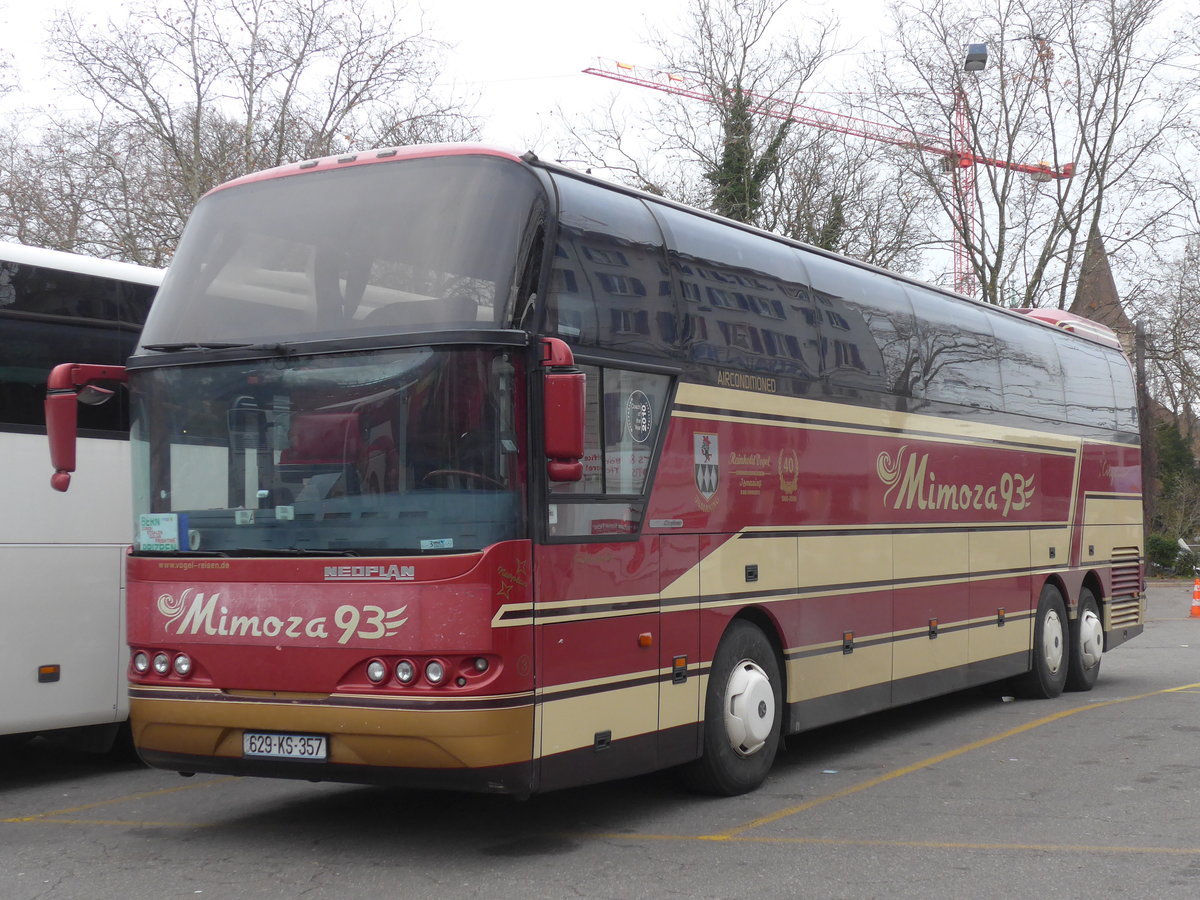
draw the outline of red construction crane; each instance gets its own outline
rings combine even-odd
[[[972,152],[967,137],[967,119],[965,99],[960,93],[956,95],[955,132],[950,140],[938,135],[925,134],[801,104],[745,92],[750,112],[821,129],[938,155],[946,172],[954,175],[961,201],[956,215],[953,245],[955,290],[974,296],[976,283],[970,268],[970,259],[962,235],[976,236],[978,226],[975,207],[974,166],[985,165],[1025,173],[1040,181],[1071,178],[1074,173],[1074,162],[1055,168],[1044,162],[1029,164],[985,157]],[[599,66],[584,68],[583,73],[710,103],[721,103],[712,93],[681,75],[608,60],[599,60]]]

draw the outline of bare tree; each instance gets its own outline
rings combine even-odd
[[[1191,433],[1195,410],[1200,409],[1200,268],[1200,240],[1193,238],[1187,242],[1183,252],[1171,261],[1163,263],[1160,276],[1153,286],[1146,286],[1136,302],[1135,312],[1146,334],[1146,357],[1147,379],[1153,397],[1181,428],[1189,440],[1200,436]]]
[[[715,100],[698,111],[695,103],[666,102],[660,110],[660,127],[669,144],[698,161],[709,193],[709,206],[716,212],[744,222],[756,222],[762,208],[764,189],[781,174],[788,160],[790,121],[763,117],[754,111],[766,99],[794,103],[822,65],[834,54],[832,25],[827,21],[813,20],[802,38],[793,33],[779,35],[774,23],[788,0],[692,0],[683,32],[671,35],[655,34],[651,40],[663,67],[706,91]]]
[[[559,155],[580,158],[590,166],[607,169],[633,185],[743,221],[885,266],[908,268],[916,264],[919,241],[910,227],[925,199],[912,189],[915,179],[889,166],[887,177],[878,164],[886,149],[800,124],[786,115],[837,52],[835,28],[831,20],[810,20],[798,31],[784,31],[779,23],[788,0],[693,0],[679,34],[654,34],[650,42],[659,53],[655,66],[713,100],[707,102],[659,93],[648,114],[634,115],[613,106],[572,129],[572,140]]]
[[[71,122],[55,119],[25,156],[27,163],[60,160],[63,195],[35,197],[37,185],[25,184],[28,201],[2,229],[63,249],[81,249],[140,262],[165,262],[195,201],[211,188],[237,175],[297,160],[374,146],[474,137],[475,125],[458,100],[440,98],[434,87],[441,45],[426,34],[418,16],[407,17],[387,0],[154,0],[133,7],[124,18],[95,28],[69,9],[56,18],[50,38],[51,55],[71,85],[97,108],[95,121]],[[73,207],[60,222],[37,221],[38,208],[50,213],[56,203]],[[73,148],[59,159],[56,146]]]
[[[943,174],[935,156],[911,156],[963,247],[985,300],[1002,304],[1067,306],[1090,228],[1100,225],[1111,250],[1151,239],[1182,209],[1180,196],[1161,176],[1160,158],[1183,130],[1190,89],[1168,64],[1176,50],[1176,39],[1153,29],[1163,16],[1161,0],[1067,0],[1060,4],[1039,4],[1023,0],[1003,0],[983,8],[946,5],[936,0],[898,0],[893,8],[899,53],[875,72],[875,104],[903,126],[961,146],[969,156],[993,162]],[[983,41],[989,46],[989,68],[975,75],[962,71],[966,44]]]

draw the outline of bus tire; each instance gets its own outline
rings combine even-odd
[[[1033,644],[1033,664],[1031,670],[1018,678],[1015,685],[1016,691],[1023,696],[1035,699],[1051,699],[1060,695],[1065,687],[1069,662],[1069,632],[1065,605],[1061,592],[1052,584],[1048,583],[1042,587],[1034,625]]]
[[[1103,624],[1095,596],[1089,588],[1083,587],[1080,592],[1077,618],[1069,624],[1069,659],[1066,689],[1070,691],[1090,691],[1097,680],[1102,659],[1104,640]]]
[[[694,790],[715,795],[732,796],[752,791],[761,785],[771,768],[779,745],[783,712],[782,680],[778,660],[770,642],[759,628],[744,620],[734,620],[719,642],[710,671],[705,706],[702,756],[682,769],[685,783]]]

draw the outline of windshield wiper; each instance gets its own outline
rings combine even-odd
[[[228,557],[229,554],[221,551],[194,551],[181,549],[172,551],[162,551],[140,550],[136,551],[137,555],[146,556],[169,557]]]
[[[210,342],[190,342],[145,344],[141,345],[142,349],[160,352],[178,352],[186,350],[209,350],[243,348],[253,346],[249,343],[233,342],[223,342],[214,341]]]
[[[278,556],[282,557],[297,556],[309,556],[356,557],[360,554],[354,550],[275,548],[242,547],[227,552],[239,556]]]

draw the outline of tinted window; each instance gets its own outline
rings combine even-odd
[[[546,331],[576,345],[617,349],[660,356],[671,353],[680,338],[659,227],[640,199],[585,182],[561,177],[555,179],[559,194],[559,229],[556,241],[547,306]]]
[[[1063,337],[1059,342],[1058,349],[1064,372],[1064,385],[1066,404],[1066,417],[1068,422],[1111,430],[1116,428],[1113,382],[1106,351],[1102,348],[1083,340]]]
[[[997,346],[991,330],[989,318],[982,309],[969,302],[957,300],[909,286],[908,290],[917,319],[920,366],[913,383],[913,397],[965,407],[1002,410],[1000,375]]]
[[[581,366],[586,376],[586,404],[584,474],[582,481],[554,483],[551,489],[556,493],[639,495],[647,488],[646,481],[652,454],[658,441],[665,411],[669,381],[668,376],[606,367]]]
[[[839,386],[909,396],[917,362],[916,328],[910,303],[901,285],[888,277],[815,254],[805,254],[805,262],[813,288],[814,306],[821,330],[821,372]]]
[[[662,220],[670,248],[671,276],[682,300],[681,331],[689,357],[739,369],[812,378],[819,370],[819,341],[818,318],[797,249],[685,211],[655,204],[654,213]]]
[[[145,331],[145,344],[222,341],[295,340],[438,329],[509,328],[527,300],[515,294],[542,213],[542,189],[532,174],[515,162],[487,157],[459,156],[397,161],[332,169],[250,182],[212,192],[200,201],[188,224]]]
[[[516,424],[517,363],[510,354],[495,350],[456,347],[377,351],[320,356],[298,355],[263,365],[259,361],[143,369],[132,391],[138,414],[132,435],[137,542],[142,550],[187,548],[241,553],[253,548],[341,551],[370,554],[462,553],[523,536],[523,437]]]
[[[1062,368],[1055,346],[1056,333],[1033,322],[1025,322],[1008,315],[996,315],[991,317],[997,345],[1005,409],[1011,413],[1061,422],[1064,418],[1064,404]]]
[[[1136,434],[1138,430],[1138,415],[1136,389],[1132,370],[1127,360],[1110,355],[1109,361],[1113,382],[1117,431]]]
[[[4,261],[0,263],[0,423],[29,427],[43,427],[45,383],[52,367],[65,362],[123,365],[136,346],[138,332],[155,293],[155,287]],[[128,431],[128,406],[125,393],[119,390],[113,399],[101,406],[79,406],[79,428],[106,431]]]
[[[552,483],[548,517],[549,534],[557,537],[635,534],[639,531],[645,503],[640,498],[648,489],[650,468],[663,424],[670,384],[669,376],[605,367],[581,366],[586,375],[586,403],[584,473],[580,482]],[[630,499],[614,503],[614,498],[623,496]]]

